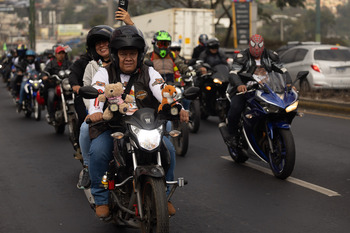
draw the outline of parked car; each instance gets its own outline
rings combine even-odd
[[[319,89],[350,89],[350,49],[347,47],[331,45],[302,45],[298,46],[294,46],[281,54],[280,59],[291,75],[292,79],[295,79],[296,75],[299,71],[309,71],[307,78],[301,81],[299,86],[301,91],[307,91]]]
[[[303,45],[318,45],[322,44],[320,42],[310,41],[291,41],[287,42],[287,44],[280,47],[275,51],[277,52],[279,56],[282,56],[283,53],[296,46]]]

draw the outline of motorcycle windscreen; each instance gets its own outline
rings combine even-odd
[[[227,65],[221,64],[219,64],[213,67],[214,73],[212,76],[213,79],[217,78],[218,79],[222,82],[228,82],[229,71],[229,67]]]

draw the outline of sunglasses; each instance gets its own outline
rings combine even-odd
[[[170,50],[175,51],[181,51],[181,48],[173,48]]]

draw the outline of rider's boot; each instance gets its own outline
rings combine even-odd
[[[101,218],[105,218],[109,216],[109,206],[107,205],[96,205],[96,209],[95,210],[97,217]]]
[[[176,211],[176,210],[173,205],[169,200],[168,203],[168,212],[169,216],[171,216],[175,215]]]
[[[232,148],[236,148],[238,146],[237,139],[237,135],[233,135],[229,133],[228,128],[226,124],[227,123],[221,122],[219,125],[219,129],[221,133],[225,143]]]

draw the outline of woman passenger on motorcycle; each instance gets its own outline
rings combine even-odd
[[[121,82],[125,85],[130,81],[135,79],[135,85],[132,84],[132,88],[129,94],[134,97],[134,101],[129,108],[127,114],[131,114],[139,108],[148,107],[157,109],[162,99],[161,88],[164,81],[158,72],[151,67],[144,65],[143,61],[146,45],[145,41],[141,32],[135,26],[122,26],[113,31],[110,42],[110,47],[112,62],[106,69],[99,69],[93,78],[92,85],[101,92],[104,90],[104,86],[110,83]],[[99,130],[95,128],[98,132],[96,135],[89,135],[94,137],[91,143],[89,154],[90,158],[89,169],[91,181],[91,192],[95,199],[96,209],[96,215],[99,217],[106,217],[109,215],[108,198],[108,191],[100,187],[101,178],[108,169],[109,163],[112,159],[113,141],[110,130]],[[91,122],[97,122],[102,121],[103,105],[105,104],[91,99],[89,111]],[[188,113],[184,110],[180,110],[180,121],[188,121]],[[174,214],[175,210],[171,203],[168,203],[169,214]],[[167,180],[171,179],[174,171],[170,167],[167,176]],[[168,148],[172,145],[170,141],[165,136],[164,140]],[[176,151],[172,150],[173,158]]]
[[[275,68],[277,67],[281,68],[284,73],[286,73],[287,81],[286,79],[287,88],[291,88],[292,81],[288,72],[279,62],[278,54],[274,51],[265,49],[264,44],[264,40],[261,35],[255,34],[250,39],[249,44],[249,48],[239,53],[234,61],[233,68],[235,69],[230,72],[229,81],[230,83],[227,90],[231,99],[230,108],[228,112],[228,129],[230,137],[224,140],[233,148],[237,147],[238,125],[240,118],[240,116],[244,108],[246,100],[244,95],[236,95],[236,93],[245,92],[247,91],[247,83],[250,81],[243,79],[237,74],[242,73],[248,73],[253,75],[253,77],[261,79],[268,73],[274,70],[278,72],[280,70]]]
[[[94,75],[101,68],[103,68],[110,64],[109,43],[110,38],[113,28],[109,26],[105,25],[100,25],[92,28],[89,32],[87,36],[86,42],[87,50],[93,58],[86,66],[83,77],[83,86],[90,86]],[[89,187],[90,183],[90,179],[88,171],[89,155],[88,153],[89,151],[91,141],[89,135],[89,126],[86,122],[82,122],[80,129],[79,139],[79,143],[81,151],[83,158],[83,173],[78,182],[77,186],[79,189],[83,189]],[[89,100],[84,101],[87,110],[89,107]]]

